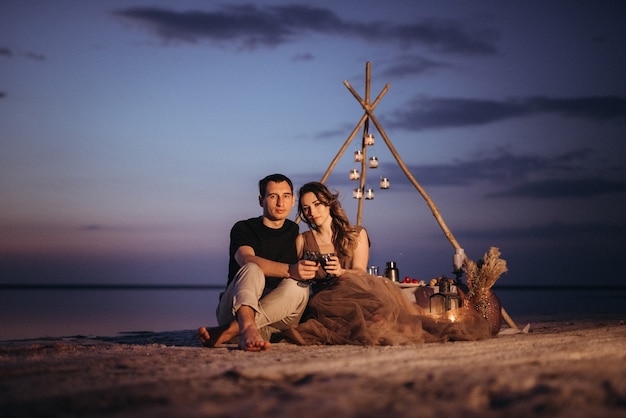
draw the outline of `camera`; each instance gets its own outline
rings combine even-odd
[[[330,261],[331,257],[334,256],[334,253],[321,253],[317,251],[305,251],[303,255],[303,259],[307,260],[314,261],[320,265],[324,269],[328,261]],[[325,279],[316,279],[310,280],[310,284],[321,283],[328,283],[332,280],[332,276],[327,273]]]
[[[305,251],[302,259],[314,261],[320,264],[323,269],[325,267],[327,262],[330,261],[331,257],[334,256],[334,253],[322,253],[315,251]]]

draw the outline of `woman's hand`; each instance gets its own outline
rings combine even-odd
[[[324,267],[325,271],[332,276],[339,277],[343,275],[346,271],[341,265],[338,257],[334,255],[330,256]]]

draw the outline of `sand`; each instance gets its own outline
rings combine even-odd
[[[516,318],[518,325],[530,324],[530,332],[499,336],[485,341],[393,347],[326,346],[302,347],[284,343],[274,344],[270,351],[259,353],[241,352],[232,345],[211,349],[200,347],[193,330],[159,333],[135,333],[111,337],[78,337],[0,342],[0,417],[79,417],[83,416],[134,417],[342,417],[526,417],[533,416],[566,417],[626,417],[626,327],[623,314],[570,319]]]

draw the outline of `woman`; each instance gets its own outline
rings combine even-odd
[[[369,240],[365,228],[351,225],[338,200],[338,195],[331,193],[323,183],[310,182],[299,189],[299,215],[311,229],[299,235],[296,243],[299,254],[309,251],[334,254],[317,273],[317,278],[325,278],[327,274],[333,277],[332,283],[315,291],[309,302],[308,313],[303,322],[286,334],[292,341],[302,344],[399,345],[455,339],[472,340],[489,337],[488,326],[484,319],[467,310],[467,318],[461,323],[438,320],[423,313],[419,307],[406,298],[396,284],[384,278],[368,275],[366,271],[369,255]]]

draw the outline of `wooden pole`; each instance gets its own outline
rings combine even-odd
[[[361,164],[361,175],[359,181],[359,188],[361,192],[361,197],[362,198],[358,199],[357,210],[356,225],[362,225],[362,220],[363,206],[365,198],[365,192],[364,187],[366,182],[367,170],[367,147],[364,139],[369,131],[369,118],[366,117],[364,124],[363,133],[363,137],[361,143],[362,160],[360,166]]]
[[[363,158],[361,162],[361,174],[359,183],[359,187],[362,193],[361,197],[358,201],[356,224],[360,226],[362,222],[363,207],[365,198],[365,189],[367,174],[367,146],[365,143],[365,137],[369,132],[369,118],[366,118],[364,125],[362,142],[361,147]],[[366,62],[365,87],[365,102],[369,104],[370,92],[370,82],[371,66],[370,61]]]
[[[379,122],[373,113],[374,106],[370,105],[367,99],[367,90],[366,93],[366,100],[363,100],[348,82],[344,80],[344,84],[362,106],[368,119],[366,121],[366,127],[370,119],[373,122],[398,164],[413,186],[415,187],[425,200],[433,215],[442,229],[445,235],[455,249],[463,248],[458,243],[443,219],[437,207],[425,190],[414,177],[402,159]],[[389,85],[387,84],[379,96],[374,104],[378,104],[383,95],[388,91]],[[368,62],[365,69],[368,69],[370,63]],[[369,79],[367,79],[368,84],[369,84]]]
[[[364,114],[343,145],[332,161],[320,180],[321,183],[325,183],[328,177],[347,148],[361,127],[367,119],[367,114]]]
[[[408,168],[391,142],[385,131],[373,113],[375,107],[390,88],[387,83],[372,105],[370,102],[370,62],[366,62],[366,88],[365,101],[359,95],[345,79],[344,84],[361,105],[365,112],[359,123],[342,149],[341,154],[345,151],[347,144],[351,141],[359,127],[365,123],[365,128],[364,133],[368,132],[369,128],[370,119],[374,124],[403,172],[412,184],[424,199],[447,239],[456,250],[462,248],[448,227],[440,213],[436,205],[425,190],[415,178]],[[506,323],[513,329],[518,329],[518,327],[502,306],[501,314]],[[365,174],[367,160],[364,151],[364,159],[362,165],[361,189],[363,189],[366,175]],[[361,225],[362,209],[362,199],[361,199],[357,216],[357,224]],[[326,180],[329,172],[336,163],[339,158],[339,153],[322,179]]]
[[[372,121],[381,135],[390,151],[398,163],[398,164],[413,186],[417,189],[424,199],[445,235],[455,249],[460,249],[461,247],[448,227],[434,202],[408,169],[406,165],[401,158],[399,154],[389,139],[386,133],[375,116],[370,113],[369,116]]]
[[[366,110],[370,118],[383,138],[390,151],[409,180],[422,196],[425,200],[435,218],[449,241],[455,249],[460,249],[461,247],[448,227],[434,202],[423,188],[410,172],[393,145],[389,139],[386,133],[375,116],[370,111]],[[506,323],[513,329],[518,329],[518,327],[502,306],[501,309],[501,314]]]
[[[366,111],[364,115],[365,117],[362,143],[361,148],[363,159],[361,162],[361,175],[359,184],[359,188],[363,194],[358,203],[357,212],[356,224],[361,226],[362,222],[363,206],[365,198],[364,188],[366,184],[368,163],[367,152],[367,147],[364,139],[369,132],[369,115]],[[370,103],[371,65],[369,61],[366,64],[365,91],[365,99],[362,99],[359,95],[345,79],[344,84],[346,86],[363,108],[368,109],[372,112],[389,88],[388,83],[385,87],[379,94],[373,103]]]

